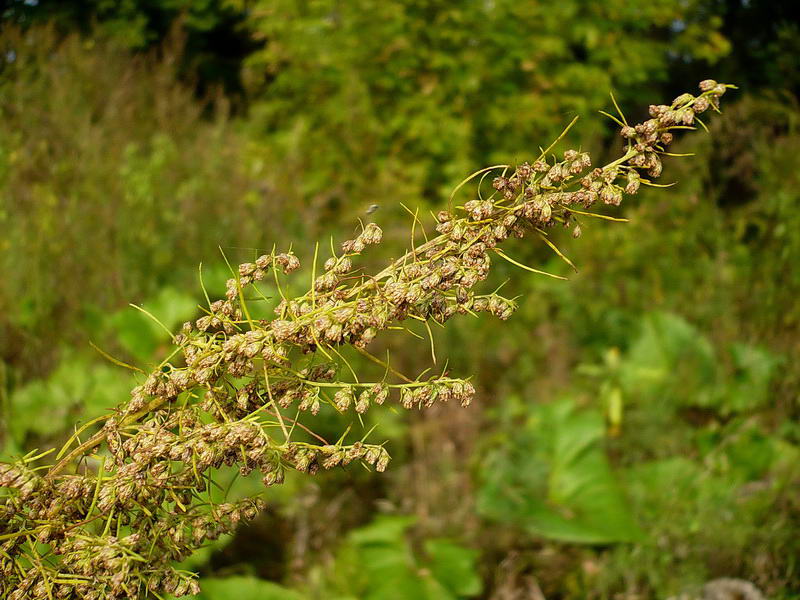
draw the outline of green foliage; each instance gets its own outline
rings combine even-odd
[[[763,407],[770,399],[769,391],[778,367],[782,362],[768,351],[736,342],[730,350],[735,373],[718,401],[719,409],[722,413],[750,410]]]
[[[746,423],[739,423],[726,429],[702,460],[675,457],[643,462],[631,467],[624,476],[636,515],[649,534],[648,541],[629,550],[618,548],[611,555],[602,578],[608,583],[619,577],[641,578],[650,588],[677,594],[690,583],[698,584],[725,573],[751,571],[758,581],[759,562],[779,563],[800,550],[792,532],[797,526],[788,514],[775,509],[788,501],[789,489],[800,473],[797,468],[800,451]],[[788,592],[791,587],[782,587],[779,592]]]
[[[413,518],[383,516],[366,526],[351,532],[337,553],[335,561],[327,571],[328,579],[322,590],[325,597],[367,600],[452,600],[474,597],[481,592],[482,583],[476,572],[477,552],[451,541],[442,539],[426,539],[418,551],[413,550],[406,536],[406,529],[415,522]]]
[[[98,416],[117,405],[120,399],[126,397],[136,381],[131,374],[103,359],[86,347],[81,351],[73,350],[62,356],[57,369],[44,379],[36,379],[14,390],[8,401],[8,414],[5,419],[8,438],[4,454],[17,453],[28,442],[51,438],[64,433],[83,415]],[[162,359],[170,335],[167,330],[175,330],[184,321],[196,314],[197,308],[194,298],[173,288],[165,287],[151,300],[143,304],[149,316],[129,306],[110,316],[97,328],[141,365]]]
[[[117,368],[109,365],[96,365],[85,356],[73,355],[63,358],[57,369],[46,379],[33,381],[15,390],[9,401],[9,413],[7,421],[9,440],[13,445],[6,449],[6,453],[26,447],[26,439],[30,434],[36,439],[47,439],[69,430],[72,424],[80,420],[80,415],[96,416],[115,406],[121,397],[125,396],[130,388],[131,379]]]
[[[48,344],[26,344],[15,360],[26,373],[49,365],[60,341],[85,340],[81,326],[86,309],[109,311],[154,294],[168,279],[171,285],[191,284],[195,290],[199,262],[219,257],[219,246],[238,246],[246,238],[248,247],[265,244],[272,220],[266,213],[278,204],[263,192],[262,164],[252,160],[243,137],[235,132],[222,103],[198,103],[191,90],[178,82],[171,61],[176,51],[164,48],[162,61],[153,56],[132,59],[128,52],[101,38],[85,42],[76,36],[61,38],[51,29],[30,29],[25,33],[6,27],[0,34],[0,48],[14,60],[4,62],[0,79],[0,221],[5,233],[0,244],[0,265],[5,275],[0,283],[0,299],[5,307],[0,323],[14,335],[49,339]]]
[[[693,397],[704,394],[714,382],[716,365],[712,345],[683,319],[676,315],[660,313],[653,313],[642,318],[641,332],[632,345],[621,367],[621,382],[624,388],[645,402],[652,402],[666,395],[675,397],[677,387],[693,389]]]
[[[639,334],[619,366],[619,381],[621,388],[639,404],[668,401],[673,407],[690,406],[714,408],[724,415],[760,408],[768,401],[769,386],[780,360],[767,351],[740,343],[733,343],[729,353],[733,372],[727,377],[710,341],[687,322],[676,315],[657,312],[643,316]],[[686,389],[693,390],[687,397]]]
[[[234,0],[13,0],[5,3],[0,13],[6,23],[13,23],[21,27],[51,23],[64,32],[78,31],[90,37],[100,36],[112,39],[114,43],[131,50],[145,51],[166,41],[174,43],[175,29],[179,29],[181,42],[185,46],[178,60],[182,74],[195,81],[201,90],[221,86],[233,95],[242,91],[239,70],[242,59],[259,46],[253,39],[245,21],[246,9],[240,1]]]
[[[240,577],[234,577],[217,579],[213,578],[207,578],[202,580],[202,593],[194,597],[200,600],[225,600],[233,598],[240,600],[304,600],[304,596],[297,592],[273,583],[249,577]]]
[[[621,590],[650,589],[666,595],[678,594],[715,577],[738,573],[778,593],[791,590],[791,558],[799,551],[793,532],[798,524],[787,508],[794,505],[790,491],[800,476],[800,447],[762,417],[772,414],[771,396],[781,359],[770,352],[742,343],[731,344],[728,353],[720,353],[705,335],[676,314],[655,312],[644,315],[624,353],[608,352],[602,366],[583,365],[580,370],[591,377],[587,391],[601,390],[601,397],[588,408],[579,408],[574,398],[539,405],[506,400],[499,414],[501,436],[488,445],[480,470],[479,510],[489,519],[515,528],[522,539],[539,538],[591,544],[625,541],[607,552],[587,551],[600,564],[597,578],[582,581],[573,598],[593,590],[611,594]],[[772,589],[759,564],[766,562],[774,566]],[[580,398],[580,387],[572,386],[572,395]],[[606,408],[605,423],[598,408]],[[616,458],[610,462],[604,447]]]
[[[152,300],[144,303],[142,308],[149,314],[126,307],[109,317],[107,327],[113,331],[114,336],[121,347],[140,364],[153,360],[158,354],[158,350],[164,348],[164,344],[170,340],[170,332],[177,330],[182,323],[192,318],[198,311],[196,299],[191,295],[171,287],[163,287]]]
[[[664,0],[633,5],[625,0],[588,3],[576,0],[555,3],[503,0],[487,3],[461,1],[445,3],[356,0],[344,3],[329,0],[307,4],[273,0],[257,2],[252,26],[266,43],[246,61],[246,82],[252,98],[253,121],[269,141],[267,151],[277,160],[288,160],[293,181],[302,172],[301,185],[290,192],[299,200],[310,198],[334,211],[351,200],[368,201],[390,194],[393,200],[425,201],[440,206],[455,183],[475,165],[504,163],[521,152],[533,153],[532,140],[551,139],[576,112],[589,120],[582,124],[583,140],[593,140],[605,130],[596,108],[605,105],[609,88],[616,90],[625,107],[667,75],[669,53],[676,50],[686,57],[713,61],[729,50],[725,39],[718,33],[719,19],[697,11],[698,2],[677,3]],[[672,28],[677,20],[688,25],[680,32]]]
[[[196,597],[200,600],[220,600],[234,597],[244,600],[252,598],[271,600],[304,600],[312,598],[329,598],[333,600],[456,600],[476,597],[482,590],[482,582],[476,571],[477,552],[445,539],[426,539],[417,552],[413,550],[406,532],[414,522],[415,518],[382,516],[366,526],[351,531],[336,552],[335,560],[321,571],[319,580],[309,585],[307,590],[299,591],[251,577],[205,578],[201,579],[202,593]]]
[[[599,410],[579,410],[572,401],[565,400],[544,405],[525,406],[526,421],[503,446],[490,452],[482,468],[484,482],[479,495],[479,510],[491,519],[516,525],[533,534],[559,540],[582,543],[604,543],[636,540],[643,536],[635,523],[603,449],[604,423]]]

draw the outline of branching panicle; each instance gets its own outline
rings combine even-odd
[[[499,248],[506,239],[534,234],[567,260],[547,238],[547,229],[559,224],[581,236],[580,220],[596,202],[615,205],[659,176],[674,130],[692,128],[700,113],[715,109],[728,86],[709,80],[700,83],[701,95],[682,94],[669,105],[651,105],[649,121],[632,126],[618,120],[626,145],[624,155],[605,166],[592,168],[590,154],[570,149],[559,158],[541,155],[514,168],[498,166],[492,193],[436,215],[438,236],[419,245],[375,275],[369,276],[354,267],[360,254],[381,241],[382,230],[372,222],[314,272],[309,291],[298,297],[280,299],[272,321],[252,319],[246,303],[258,284],[297,270],[300,262],[292,253],[270,253],[238,266],[227,283],[225,298],[211,303],[202,317],[183,326],[173,339],[182,360],[158,366],[105,421],[101,431],[81,444],[74,435],[53,465],[36,466],[44,457],[28,455],[11,464],[0,464],[0,593],[13,600],[32,598],[70,598],[91,599],[178,596],[198,592],[194,575],[172,567],[205,543],[254,518],[264,506],[259,497],[218,505],[209,496],[216,468],[236,467],[245,475],[258,470],[266,487],[281,483],[288,469],[309,473],[357,461],[383,472],[391,458],[383,444],[328,442],[300,421],[303,414],[317,415],[323,405],[360,414],[391,399],[408,410],[453,400],[466,407],[476,393],[471,381],[442,374],[410,380],[387,366],[382,381],[359,382],[341,357],[340,347],[349,345],[364,351],[380,332],[407,320],[444,323],[457,314],[489,313],[505,321],[516,310],[516,303],[495,293],[479,294],[473,288],[487,278],[495,255],[538,273],[542,272],[514,261]]]

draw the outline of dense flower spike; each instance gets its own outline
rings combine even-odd
[[[620,121],[625,154],[604,167],[593,168],[589,154],[570,148],[558,158],[543,152],[530,163],[500,169],[491,182],[493,193],[468,200],[461,209],[437,213],[437,235],[370,277],[353,266],[359,255],[382,240],[382,230],[372,222],[316,270],[310,290],[296,298],[281,298],[272,321],[252,320],[247,307],[248,297],[263,296],[257,288],[301,266],[293,253],[270,253],[238,266],[227,283],[225,298],[212,303],[194,323],[186,323],[173,339],[181,359],[157,368],[132,390],[131,398],[106,418],[102,430],[81,444],[77,433],[51,466],[37,464],[50,453],[26,456],[11,464],[0,464],[0,595],[14,600],[49,598],[110,599],[192,595],[199,589],[193,575],[172,567],[205,543],[254,518],[264,506],[259,497],[215,505],[210,494],[216,469],[235,466],[244,476],[257,470],[265,486],[280,484],[289,468],[309,474],[357,461],[383,472],[391,458],[384,446],[363,441],[330,444],[300,421],[326,407],[355,417],[392,398],[406,409],[421,409],[452,400],[466,407],[476,393],[471,381],[441,375],[410,380],[386,365],[387,379],[375,382],[352,381],[339,363],[337,347],[349,345],[364,351],[380,332],[405,320],[443,323],[458,314],[486,312],[504,320],[513,314],[517,303],[496,294],[477,294],[472,288],[488,276],[494,257],[512,261],[499,247],[508,238],[532,234],[547,241],[547,229],[559,223],[581,236],[580,220],[596,202],[616,205],[658,176],[674,130],[692,126],[706,109],[716,110],[728,86],[707,79],[700,84],[701,95],[682,94],[670,104],[650,106],[650,119],[632,126]],[[300,430],[317,442],[297,441]]]

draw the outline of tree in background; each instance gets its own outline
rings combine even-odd
[[[87,37],[112,37],[117,43],[134,51],[146,51],[157,47],[167,40],[176,24],[183,33],[181,55],[180,72],[197,84],[197,92],[201,95],[220,85],[229,95],[240,100],[242,91],[240,73],[242,60],[259,47],[248,27],[246,10],[236,2],[219,0],[10,0],[0,14],[4,21],[24,27],[46,23],[55,24],[63,34],[76,31]]]

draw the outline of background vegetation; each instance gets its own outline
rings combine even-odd
[[[197,314],[199,263],[207,283],[221,291],[226,274],[219,247],[233,260],[248,260],[260,249],[292,247],[308,264],[316,239],[347,238],[369,209],[388,236],[383,258],[397,255],[407,244],[408,208],[434,211],[464,175],[488,163],[524,161],[577,114],[583,115],[570,140],[603,156],[620,144],[601,115],[611,89],[631,118],[709,75],[742,86],[709,135],[688,135],[677,150],[698,156],[666,167],[677,186],[642,194],[621,209],[629,224],[591,223],[577,242],[562,240],[580,271],[565,283],[515,273],[505,295],[523,295],[511,327],[462,320],[437,336],[437,347],[458,374],[475,374],[481,400],[469,408],[442,405],[407,418],[388,409],[376,419],[396,458],[389,472],[380,476],[352,469],[293,479],[269,493],[270,507],[254,525],[214,544],[187,566],[202,572],[203,598],[277,599],[658,598],[697,591],[709,579],[734,576],[756,583],[770,598],[800,598],[800,408],[798,404],[800,332],[800,184],[799,29],[788,4],[754,0],[495,2],[447,1],[127,0],[123,2],[38,0],[5,3],[0,47],[0,453],[9,456],[64,440],[74,423],[94,417],[126,396],[134,379],[93,350],[89,342],[126,361],[149,366],[162,358],[167,339],[127,302],[141,303],[172,328]],[[388,344],[403,371],[424,365],[426,342]],[[548,249],[527,244],[514,248],[517,255],[569,274]],[[240,496],[259,483],[240,479],[229,493]]]

